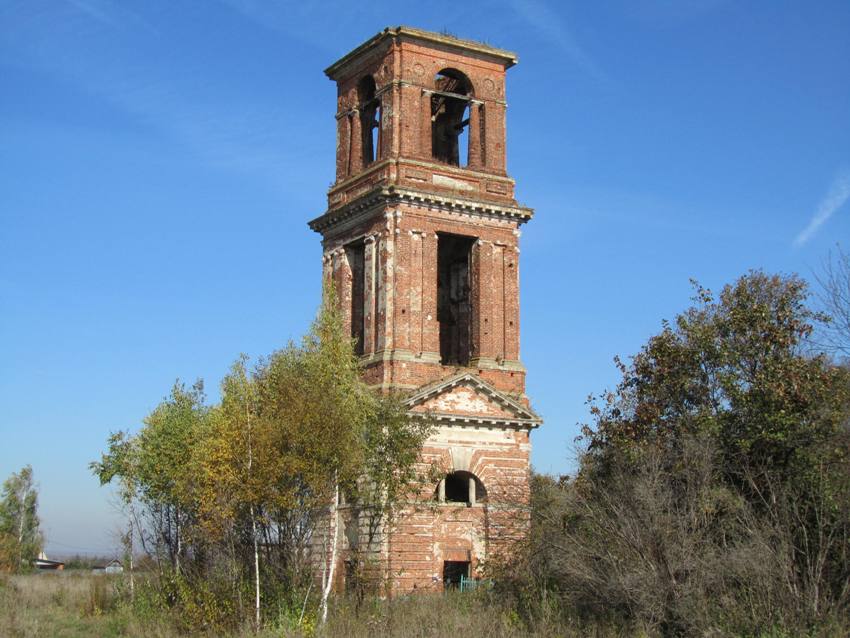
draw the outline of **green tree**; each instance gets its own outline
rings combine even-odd
[[[38,493],[33,480],[32,466],[26,465],[19,473],[14,473],[3,483],[2,496],[0,503],[0,568],[12,571],[20,571],[27,568],[43,549],[43,538],[39,528],[40,523],[37,511],[38,503]]]
[[[607,453],[645,444],[673,444],[684,435],[710,431],[717,436],[725,452],[728,472],[764,472],[785,479],[813,464],[820,452],[817,443],[843,431],[848,397],[847,371],[832,365],[825,356],[806,353],[806,340],[823,317],[809,309],[806,303],[808,295],[806,282],[794,276],[769,275],[756,271],[725,287],[716,300],[710,290],[697,287],[696,304],[671,323],[665,322],[661,333],[651,338],[628,366],[618,361],[623,378],[616,389],[591,402],[596,423],[584,430],[589,451],[603,467]]]
[[[273,355],[260,375],[261,399],[261,417],[272,423],[279,436],[281,454],[293,500],[297,499],[309,511],[327,507],[327,518],[317,521],[323,525],[325,553],[321,595],[321,617],[326,618],[327,602],[334,579],[338,553],[340,493],[353,490],[364,469],[366,428],[375,410],[376,397],[362,381],[358,361],[353,351],[353,342],[345,332],[333,289],[327,288],[321,310],[299,348],[293,345]]]
[[[108,449],[99,462],[91,463],[90,467],[103,485],[118,480],[122,498],[129,502],[137,498],[144,506],[146,521],[136,526],[142,543],[150,549],[162,571],[162,560],[166,561],[177,573],[181,572],[187,532],[191,526],[196,513],[194,488],[196,482],[189,461],[209,411],[204,402],[203,384],[199,380],[190,389],[178,381],[174,385],[170,394],[145,418],[143,428],[134,437],[123,431],[110,435]]]
[[[529,560],[532,574],[556,588],[575,607],[595,617],[617,615],[621,620],[667,636],[692,635],[724,627],[734,633],[759,633],[778,623],[794,633],[834,618],[845,618],[850,600],[850,372],[813,350],[808,337],[825,317],[809,309],[807,284],[796,276],[769,275],[756,270],[723,288],[719,295],[697,285],[694,304],[651,338],[629,364],[617,361],[622,378],[614,390],[590,399],[593,422],[583,428],[584,448],[576,478],[556,484],[537,480]]]
[[[341,493],[358,500],[375,529],[392,518],[392,504],[414,488],[418,455],[430,427],[425,419],[409,419],[401,397],[377,394],[364,383],[352,342],[345,330],[332,290],[328,290],[316,319],[301,343],[291,343],[249,369],[246,356],[239,357],[221,383],[221,403],[207,407],[200,383],[189,390],[179,383],[146,419],[138,435],[112,434],[105,455],[90,467],[103,483],[117,482],[144,549],[171,567],[160,586],[168,605],[181,605],[195,626],[212,626],[228,617],[233,624],[243,611],[242,596],[251,588],[253,626],[260,629],[264,607],[279,615],[282,607],[305,606],[316,566],[323,566],[319,613],[324,618],[338,560],[342,522]]]
[[[281,468],[276,458],[276,450],[268,430],[261,429],[266,425],[257,418],[258,398],[256,382],[246,368],[247,357],[243,354],[233,365],[221,384],[222,402],[212,411],[194,449],[192,467],[195,474],[197,503],[202,529],[212,540],[235,535],[239,521],[247,513],[250,530],[254,592],[254,626],[259,629],[261,620],[260,527],[264,518],[264,510],[273,506],[278,501],[276,492],[278,472]]]

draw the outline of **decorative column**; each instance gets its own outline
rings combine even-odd
[[[416,355],[423,353],[424,343],[423,284],[424,278],[423,274],[424,266],[422,232],[409,230],[408,235],[409,246],[408,251],[409,270],[407,279],[408,295],[408,348]]]
[[[365,238],[364,257],[364,269],[365,273],[364,288],[364,345],[363,350],[364,354],[374,354],[376,341],[375,334],[377,322],[376,312],[377,300],[378,251],[379,247],[375,235],[370,235]]]
[[[432,143],[432,121],[431,106],[432,92],[427,90],[423,89],[421,94],[420,111],[420,142],[421,156],[426,159],[431,159],[433,154]]]
[[[468,141],[469,145],[468,154],[468,166],[471,168],[477,168],[482,166],[481,140],[480,110],[481,106],[479,102],[472,100],[469,103],[469,122]]]
[[[505,316],[506,307],[505,300],[505,248],[505,244],[494,242],[492,246],[492,269],[491,308],[492,312],[491,317],[492,351],[491,356],[501,363],[505,358],[505,329],[506,325]]]
[[[505,271],[505,360],[519,361],[519,321],[520,317],[519,290],[519,246],[506,248]],[[516,231],[517,237],[520,231]]]
[[[423,263],[422,274],[422,296],[423,330],[423,344],[422,348],[423,354],[428,354],[439,359],[440,353],[440,345],[439,322],[437,316],[437,264],[438,236],[434,233],[429,231],[422,233],[422,259]]]
[[[350,117],[350,128],[351,132],[350,153],[350,162],[349,160],[350,171],[349,175],[355,174],[361,171],[363,167],[363,136],[361,116],[359,109],[352,109]]]
[[[334,274],[333,279],[336,291],[337,300],[340,307],[344,326],[345,334],[349,335],[352,334],[351,326],[352,322],[352,271],[344,248],[338,248],[333,253],[333,270]]]

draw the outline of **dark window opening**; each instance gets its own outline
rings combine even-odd
[[[377,160],[380,146],[380,132],[381,112],[380,99],[376,97],[376,85],[374,79],[370,76],[365,76],[358,85],[358,107],[361,125],[361,138],[363,166],[367,166]]]
[[[432,144],[432,154],[435,159],[454,165],[466,165],[468,161],[468,153],[469,97],[472,93],[470,80],[462,73],[452,69],[444,69],[437,74],[435,81],[435,92],[431,98]]]
[[[439,323],[440,349],[441,361],[443,365],[468,365],[471,351],[471,251],[475,238],[448,234],[438,234],[438,245],[437,319]]]
[[[364,306],[365,302],[365,243],[359,243],[346,246],[346,252],[351,274],[351,306],[350,310],[351,322],[351,336],[354,341],[355,354],[360,355],[364,353],[365,318]]]
[[[469,503],[469,481],[468,477],[463,476],[459,471],[448,475],[445,479],[445,498],[446,502]]]
[[[446,588],[459,587],[461,582],[461,578],[468,579],[470,574],[470,561],[444,561],[443,568],[443,582]]]
[[[344,570],[345,574],[344,581],[346,593],[356,592],[359,588],[359,571],[355,562],[351,560],[346,560],[344,563]]]
[[[451,473],[446,476],[438,487],[438,500],[450,503],[463,503],[469,505],[485,501],[487,497],[487,492],[482,482],[472,473],[465,471],[457,471]]]

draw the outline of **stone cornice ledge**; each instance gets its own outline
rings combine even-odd
[[[483,427],[488,428],[503,428],[508,427],[516,429],[535,429],[541,425],[542,421],[538,419],[527,419],[496,417],[479,416],[455,414],[414,411],[409,411],[408,415],[412,417],[433,419],[438,422],[477,428]]]
[[[379,204],[396,204],[405,203],[430,207],[465,214],[494,218],[507,218],[518,221],[520,225],[533,218],[533,209],[522,206],[505,206],[489,202],[433,193],[427,191],[404,188],[394,185],[387,186],[379,185],[350,202],[338,208],[328,210],[320,216],[308,222],[309,227],[316,232],[322,232],[339,223],[372,209]]]

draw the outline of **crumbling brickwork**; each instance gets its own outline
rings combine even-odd
[[[328,68],[325,73],[338,84],[336,179],[328,194],[328,209],[309,225],[323,236],[323,275],[334,284],[347,322],[362,358],[365,379],[377,389],[408,392],[411,418],[428,413],[440,424],[422,450],[421,464],[441,466],[444,477],[402,507],[393,529],[384,529],[373,550],[382,559],[392,591],[439,588],[465,570],[465,577],[476,577],[480,563],[508,549],[526,529],[531,429],[541,424],[525,396],[525,372],[519,352],[519,230],[533,212],[514,201],[514,181],[507,175],[505,156],[505,71],[517,62],[515,54],[482,44],[400,26],[382,31]],[[351,550],[351,533],[342,542]]]

